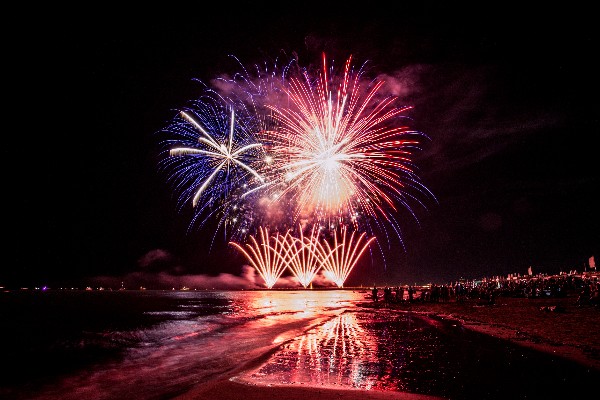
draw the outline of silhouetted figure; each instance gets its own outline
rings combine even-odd
[[[372,295],[373,301],[377,302],[378,300],[378,289],[374,286],[372,290]]]
[[[596,307],[600,305],[600,288],[598,282],[594,282],[591,287],[590,302],[593,306],[597,306]]]
[[[387,285],[384,289],[384,301],[388,306],[392,301],[392,291],[391,287],[387,287]]]
[[[395,301],[398,303],[402,301],[403,299],[404,289],[398,286],[395,290]]]
[[[576,305],[580,306],[589,304],[591,293],[590,285],[585,283],[577,299],[576,304]]]

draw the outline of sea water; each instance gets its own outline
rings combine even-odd
[[[454,399],[534,399],[582,397],[600,381],[600,372],[558,357],[538,352],[465,329],[453,319],[412,312],[403,312],[380,306],[374,311],[364,290],[305,290],[206,291],[152,291],[148,290],[94,291],[45,290],[0,292],[0,349],[3,371],[0,375],[0,399],[62,400],[75,399],[169,399],[188,391],[194,386],[227,375],[265,385],[282,384],[420,393]]]
[[[0,375],[0,398],[33,399],[66,399],[71,398],[118,399],[122,398],[151,399],[169,398],[188,390],[194,385],[215,378],[267,353],[280,344],[301,334],[312,326],[334,317],[364,298],[364,294],[349,290],[324,290],[186,291],[122,290],[115,291],[50,290],[0,292],[0,351],[5,372]]]

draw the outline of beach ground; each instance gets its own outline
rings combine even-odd
[[[575,361],[590,368],[600,370],[600,307],[591,305],[577,306],[577,296],[571,295],[563,297],[524,298],[520,297],[498,297],[492,305],[484,304],[477,300],[468,300],[463,303],[452,302],[442,303],[411,303],[393,304],[389,307],[412,312],[425,313],[458,320],[466,328],[474,330],[524,346],[549,353]],[[384,307],[382,303],[375,307]],[[372,302],[365,305],[373,306]]]
[[[207,385],[203,385],[177,398],[179,400],[198,400],[202,399],[227,400],[305,400],[320,399],[343,400],[388,400],[392,399],[403,400],[433,400],[441,398],[418,394],[395,392],[373,391],[347,389],[333,389],[316,387],[283,385],[269,386],[255,385],[247,381],[221,380]]]
[[[589,305],[581,306],[576,305],[576,297],[567,296],[558,298],[544,298],[498,297],[493,304],[481,304],[478,300],[472,299],[459,302],[434,303],[430,302],[394,303],[387,305],[382,302],[375,303],[366,299],[360,306],[373,311],[393,309],[404,312],[426,313],[433,316],[455,320],[466,328],[509,341],[516,344],[572,360],[591,369],[600,370],[600,308]],[[192,390],[178,397],[179,400],[213,399],[218,400],[240,399],[249,400],[261,399],[278,400],[306,400],[326,398],[344,400],[424,399],[434,399],[430,396],[407,393],[376,391],[334,389],[295,385],[278,385],[260,386],[242,378],[243,372],[256,366],[243,366],[218,380],[199,385]]]

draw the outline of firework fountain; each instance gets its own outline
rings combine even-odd
[[[337,232],[334,231],[333,244],[320,239],[319,230],[313,226],[310,236],[304,236],[302,229],[299,229],[299,237],[294,237],[289,230],[284,235],[278,234],[269,236],[267,229],[261,227],[259,241],[254,236],[250,236],[250,243],[246,243],[246,249],[241,244],[234,242],[229,243],[242,253],[253,267],[258,271],[268,288],[272,288],[285,269],[289,270],[304,288],[308,287],[321,270],[327,278],[341,288],[352,270],[362,255],[376,238],[365,239],[365,231],[358,236],[356,230],[348,237],[347,228],[343,227],[339,239]]]
[[[247,250],[241,245],[234,242],[229,242],[243,254],[260,275],[269,289],[273,287],[288,265],[288,261],[289,252],[293,250],[293,245],[289,247],[288,234],[283,235],[283,240],[280,240],[280,235],[270,236],[267,228],[259,227],[260,235],[258,241],[254,236],[250,235],[250,243],[246,244]]]
[[[318,272],[322,265],[322,261],[318,258],[318,254],[313,250],[316,226],[312,226],[313,233],[311,237],[305,238],[301,226],[298,231],[300,237],[294,237],[289,231],[286,237],[286,244],[292,250],[286,253],[291,256],[287,260],[288,267],[296,278],[304,288],[308,287]]]
[[[321,242],[315,241],[316,247],[323,261],[322,266],[325,271],[325,275],[339,287],[343,287],[344,283],[352,270],[362,255],[367,249],[371,243],[375,240],[374,236],[366,240],[366,233],[362,232],[356,238],[357,232],[353,231],[348,239],[347,234],[347,227],[343,227],[340,240],[336,231],[334,235],[333,247],[326,241]]]

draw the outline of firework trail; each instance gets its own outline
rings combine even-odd
[[[259,241],[253,235],[249,235],[251,243],[246,243],[247,250],[241,245],[235,242],[229,243],[240,251],[257,271],[263,279],[267,288],[271,289],[288,266],[287,256],[291,250],[286,240],[280,240],[280,235],[270,236],[267,228],[259,227]]]
[[[390,223],[400,237],[399,223],[396,219],[401,206],[416,217],[410,205],[415,201],[422,205],[414,191],[433,197],[415,173],[411,157],[424,135],[405,126],[403,113],[412,107],[397,106],[395,97],[379,95],[384,81],[368,82],[362,79],[363,70],[354,71],[349,57],[340,76],[328,72],[325,55],[323,55],[322,71],[315,80],[305,69],[290,77],[281,89],[287,96],[287,101],[279,104],[267,104],[274,120],[275,129],[261,132],[258,139],[265,144],[273,158],[273,168],[268,176],[272,198],[276,201],[284,201],[293,205],[293,219],[309,218],[315,223],[355,226],[358,230],[373,222],[379,226],[381,218]]]
[[[315,241],[316,247],[322,261],[322,266],[325,271],[325,276],[334,282],[338,287],[342,287],[360,258],[370,245],[376,238],[374,237],[367,239],[365,231],[359,234],[355,230],[351,233],[349,239],[347,228],[343,227],[340,239],[338,239],[337,231],[334,231],[333,245],[330,245],[327,241],[323,241],[324,245],[319,242]]]
[[[349,237],[346,227],[342,228],[342,232],[338,240],[337,231],[334,231],[333,244],[320,238],[320,230],[313,226],[309,236],[304,236],[303,229],[299,228],[299,237],[294,237],[289,230],[284,234],[269,235],[268,228],[259,227],[260,236],[258,241],[254,236],[250,235],[250,243],[246,243],[247,250],[241,245],[235,242],[229,243],[241,252],[260,275],[269,289],[273,287],[284,271],[288,268],[304,288],[308,288],[320,269],[325,270],[325,277],[341,288],[360,258],[375,238],[366,239],[366,233],[352,232]]]
[[[187,155],[204,157],[208,158],[210,163],[214,166],[213,170],[200,186],[193,198],[192,203],[195,208],[201,196],[219,173],[224,173],[228,176],[232,167],[241,167],[260,181],[264,183],[264,178],[250,167],[242,162],[244,155],[251,150],[262,145],[259,143],[253,143],[239,148],[234,151],[233,146],[234,146],[233,137],[235,118],[233,109],[231,112],[231,120],[229,132],[229,136],[226,143],[219,143],[211,136],[188,114],[182,111],[181,116],[187,121],[201,132],[203,136],[199,137],[198,142],[204,145],[208,149],[184,147],[177,147],[170,150],[170,156],[178,156]]]
[[[315,277],[323,264],[323,260],[320,258],[320,254],[314,249],[319,238],[319,229],[314,225],[309,237],[305,237],[301,226],[299,229],[299,238],[293,237],[289,231],[286,237],[286,246],[297,250],[293,252],[288,252],[291,256],[288,262],[288,266],[290,270],[304,288],[308,287]]]
[[[167,173],[167,179],[173,186],[177,195],[178,207],[181,210],[191,207],[193,216],[190,227],[202,226],[211,218],[217,218],[219,228],[245,232],[250,227],[246,211],[254,206],[245,199],[254,186],[261,186],[264,182],[264,178],[258,170],[264,166],[264,153],[262,144],[256,141],[253,136],[254,126],[252,120],[246,116],[239,118],[233,106],[217,96],[207,95],[180,111],[171,123],[164,130],[169,136],[163,143],[165,153],[159,167]]]

